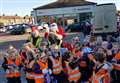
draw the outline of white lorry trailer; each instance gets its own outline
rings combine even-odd
[[[93,22],[94,28],[93,29],[93,33],[99,34],[100,33],[116,33],[117,31],[117,23],[116,14],[117,10],[116,12],[116,8],[115,4],[111,3],[112,4],[104,4],[98,5],[95,7],[94,18],[93,17],[94,21],[94,24]]]

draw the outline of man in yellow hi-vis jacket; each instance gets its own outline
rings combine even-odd
[[[42,37],[40,37],[40,34],[38,30],[34,30],[31,36],[29,37],[28,42],[31,42],[37,49],[39,47],[42,40]]]

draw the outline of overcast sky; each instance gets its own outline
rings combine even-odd
[[[21,16],[30,15],[30,11],[34,8],[42,5],[48,4],[48,3],[56,1],[57,0],[0,0],[0,12],[1,16],[4,12],[5,15],[15,15],[16,14]],[[87,0],[89,1],[96,2],[101,4],[102,3],[115,3],[117,7],[117,9],[119,9],[120,11],[120,0]]]

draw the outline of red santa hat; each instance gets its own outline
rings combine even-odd
[[[37,35],[39,35],[39,31],[37,29],[35,30],[34,31],[35,35],[39,36]]]
[[[34,32],[37,28],[38,27],[34,26],[32,28],[32,32]]]

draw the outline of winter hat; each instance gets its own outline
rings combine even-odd
[[[44,28],[42,26],[38,26],[38,30],[40,30]]]
[[[34,29],[34,33],[33,31],[34,35],[39,36],[39,31],[36,29],[35,31]]]
[[[50,28],[52,32],[56,33],[58,30],[58,25],[56,23],[52,23]]]
[[[35,29],[36,31],[37,27],[35,26],[32,27],[32,31],[33,33]]]
[[[12,45],[10,45],[7,51],[9,54],[14,53],[17,51]]]

